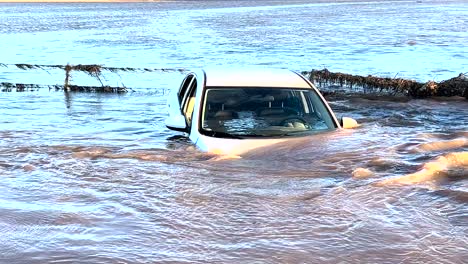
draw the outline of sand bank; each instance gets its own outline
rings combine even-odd
[[[89,2],[93,3],[106,2],[168,2],[166,1],[150,0],[144,1],[146,0],[0,0],[0,3],[35,3],[33,2],[42,3],[74,3],[72,2],[80,3],[84,3]]]

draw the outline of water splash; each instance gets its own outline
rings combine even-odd
[[[376,184],[380,186],[391,185],[397,184],[398,185],[407,185],[416,184],[438,180],[442,178],[446,178],[451,176],[451,174],[461,174],[464,177],[468,176],[468,152],[452,152],[439,157],[432,161],[428,162],[423,165],[421,170],[404,176],[382,180]]]

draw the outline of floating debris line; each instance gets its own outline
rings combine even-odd
[[[383,93],[393,95],[403,95],[415,98],[424,98],[436,96],[442,96],[446,97],[457,96],[468,98],[468,76],[460,72],[459,76],[438,83],[433,81],[429,81],[425,83],[399,78],[383,78],[370,75],[366,77],[357,75],[352,75],[338,72],[337,74],[326,69],[322,70],[313,70],[309,72],[303,72],[304,75],[308,75],[310,80],[319,86],[319,88],[324,88],[324,93],[334,93],[345,92],[382,94]],[[340,91],[336,86],[342,89],[347,88],[343,91]]]

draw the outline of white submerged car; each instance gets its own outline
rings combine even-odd
[[[303,76],[292,71],[275,69],[246,69],[240,70],[224,69],[209,69],[192,72],[186,75],[179,89],[175,89],[169,96],[168,101],[169,116],[166,121],[166,126],[170,129],[187,133],[191,141],[201,150],[218,154],[237,155],[256,148],[286,141],[296,137],[307,137],[319,133],[357,126],[357,122],[350,118],[343,118],[339,121],[316,87]]]

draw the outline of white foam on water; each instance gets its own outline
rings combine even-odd
[[[468,139],[466,138],[458,138],[451,140],[439,141],[424,143],[422,143],[418,145],[414,148],[414,151],[419,152],[426,152],[437,151],[453,149],[465,147],[468,147]]]
[[[352,173],[353,178],[366,178],[371,177],[375,174],[370,170],[365,168],[356,168]]]
[[[451,172],[455,172],[458,176],[460,174],[460,170],[468,172],[468,152],[453,152],[440,156],[434,160],[426,163],[422,167],[422,169],[414,173],[409,174],[399,177],[383,180],[376,184],[382,186],[385,185],[407,185],[416,184],[438,180],[450,176]],[[466,172],[464,175],[468,175]]]

